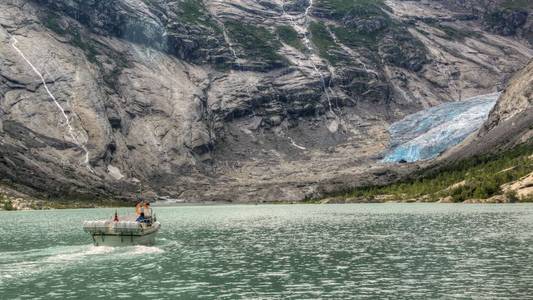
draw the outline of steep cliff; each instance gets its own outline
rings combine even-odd
[[[488,100],[493,108],[484,124],[466,140],[441,155],[438,159],[408,164],[394,165],[381,170],[382,174],[381,180],[376,180],[377,171],[357,174],[355,178],[363,180],[356,182],[353,177],[337,178],[337,184],[324,185],[322,202],[337,203],[400,201],[405,202],[437,202],[491,203],[528,202],[533,201],[533,60],[512,78],[494,105],[494,99],[497,95],[491,95],[493,99]],[[472,103],[463,102],[446,104],[411,115],[393,126],[393,134],[399,142],[408,141],[393,150],[388,158],[394,162],[399,157],[408,159],[410,157],[423,155],[436,150],[440,152],[444,143],[456,134],[456,126],[468,128],[471,124],[460,123],[455,117],[458,113],[455,106],[463,107],[458,110],[471,115],[465,119],[470,122],[477,121],[469,118],[487,108],[485,103],[473,113],[468,111],[477,105],[476,100]],[[445,118],[451,118],[456,124],[447,123]],[[448,128],[441,129],[441,123]]]
[[[141,185],[161,196],[186,200],[300,200],[314,195],[319,187],[331,181],[366,170],[381,158],[389,143],[387,128],[390,122],[422,108],[496,91],[533,56],[528,39],[531,9],[501,26],[487,22],[489,10],[475,10],[450,1],[286,0],[171,1],[159,0],[64,1],[60,0],[8,0],[0,2],[0,173],[4,183],[31,193],[53,197],[116,196],[130,197]],[[491,8],[509,12],[502,2]]]
[[[442,157],[442,161],[455,160],[460,159],[474,155],[484,154],[511,148],[524,143],[532,143],[533,133],[533,61],[532,61],[513,77],[490,113],[488,119],[479,131],[457,147],[452,149]]]

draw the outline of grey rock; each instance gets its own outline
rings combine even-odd
[[[446,16],[472,13],[467,9],[444,7],[437,11],[422,2],[388,1],[390,8],[382,7],[375,16],[335,12],[317,1],[307,10],[310,1],[286,1],[282,10],[280,1],[232,0],[228,1],[200,0],[192,15],[181,1],[139,0],[88,1],[74,0],[8,0],[0,2],[0,176],[30,193],[46,197],[130,197],[141,185],[148,191],[182,201],[294,201],[316,197],[347,185],[391,182],[407,171],[374,172],[374,166],[388,146],[387,126],[391,122],[421,108],[492,91],[496,85],[503,85],[533,54],[527,43],[512,37],[486,35],[481,20]],[[469,36],[460,42],[442,33],[438,25],[446,21],[458,28],[479,30],[482,34]],[[323,52],[307,27],[312,21],[327,28],[323,38],[331,44]],[[278,26],[293,28],[298,43],[292,46],[278,35]],[[340,35],[336,28],[376,36],[371,42]],[[13,37],[17,39],[17,46],[43,76],[45,84],[15,49]],[[412,16],[415,12],[437,21],[426,23]],[[311,46],[306,48],[304,36],[310,38]],[[57,104],[51,98],[45,87],[56,97]]]

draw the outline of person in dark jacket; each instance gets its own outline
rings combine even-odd
[[[146,221],[145,220],[144,212],[141,212],[139,216],[136,220],[136,222],[142,223]]]

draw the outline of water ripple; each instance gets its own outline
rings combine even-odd
[[[156,247],[139,246],[120,248],[88,246],[89,238],[81,230],[81,220],[109,215],[114,211],[105,209],[44,212],[0,213],[7,226],[0,227],[0,236],[6,237],[0,242],[0,299],[79,299],[91,294],[96,298],[146,298],[169,299],[183,298],[258,299],[330,299],[405,298],[414,299],[459,298],[507,299],[528,298],[533,292],[533,205],[335,205],[175,207],[159,208],[158,217],[164,225]]]

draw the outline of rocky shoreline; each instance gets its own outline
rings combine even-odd
[[[436,201],[432,201],[424,197],[420,198],[407,199],[401,200],[394,200],[390,199],[386,200],[386,196],[381,199],[363,199],[356,197],[351,198],[335,197],[327,198],[314,202],[306,202],[309,203],[330,204],[334,204],[377,203],[433,203],[456,204],[498,204],[521,203],[529,203],[533,202],[532,198],[517,199],[506,195],[497,195],[487,199],[478,199],[474,198],[465,200],[460,202],[454,202],[451,197],[447,197],[439,199]]]
[[[399,203],[406,204],[425,203],[448,204],[505,204],[528,203],[533,203],[533,199],[517,200],[511,199],[504,195],[499,195],[486,199],[468,199],[462,202],[454,202],[450,199],[444,198],[437,201],[429,201],[425,198],[401,200],[384,200],[370,199],[348,198],[334,197],[313,201],[287,201],[254,203],[246,202],[241,203],[229,202],[219,202],[213,201],[203,202],[177,203],[170,206],[185,205],[240,205],[244,204],[253,205],[285,205],[289,204],[293,205],[304,204],[322,205],[363,204],[382,204]],[[47,200],[31,199],[15,198],[0,196],[0,211],[28,211],[43,210],[66,209],[114,208],[117,207],[128,207],[133,204],[118,201],[102,202],[73,201],[69,202],[59,202]]]
[[[94,208],[132,206],[131,202],[115,199],[106,199],[100,198],[93,200],[69,200],[41,199],[21,193],[9,187],[4,186],[0,186],[0,211],[18,211],[39,210],[62,209]]]

